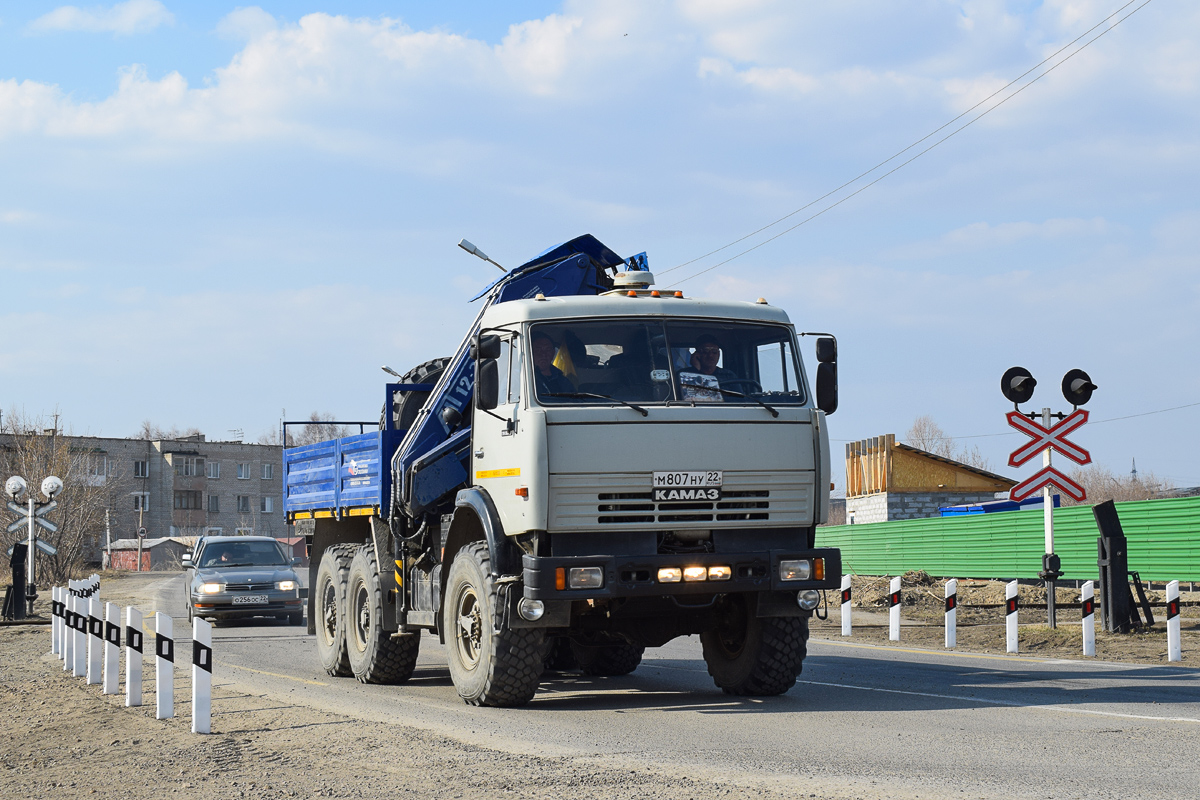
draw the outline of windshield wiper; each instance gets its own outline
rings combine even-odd
[[[604,399],[624,405],[633,409],[641,413],[644,417],[648,416],[648,411],[644,408],[634,404],[608,395],[588,392],[569,392],[567,393],[547,393],[543,396],[553,397],[576,398],[595,398]]]
[[[776,418],[779,416],[779,412],[773,407],[769,405],[757,398],[746,394],[718,387],[704,387],[707,388],[714,388],[722,394],[751,400],[767,410]]]

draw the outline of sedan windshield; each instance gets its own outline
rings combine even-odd
[[[773,405],[802,404],[807,400],[788,327],[780,325],[719,322],[711,320],[658,320],[628,319],[544,324],[534,325],[530,336],[532,381],[538,402],[544,405],[604,404],[608,401],[642,404],[699,403],[769,404]]]
[[[217,567],[250,566],[274,566],[285,565],[289,563],[276,543],[268,541],[250,541],[248,542],[214,542],[205,547],[202,553],[200,567],[206,568]]]

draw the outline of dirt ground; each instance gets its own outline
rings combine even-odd
[[[1018,590],[1019,610],[1018,654],[1038,657],[1083,659],[1080,591],[1072,587],[1056,588],[1057,628],[1048,627],[1045,587],[1021,584]],[[960,580],[958,585],[957,650],[984,653],[1006,653],[1005,590],[1004,582]],[[944,650],[944,581],[919,572],[902,575],[901,646]],[[1130,634],[1113,634],[1103,631],[1098,605],[1096,613],[1096,659],[1132,663],[1168,663],[1165,617],[1165,590],[1158,589],[1146,592],[1155,618],[1155,625]],[[889,641],[888,610],[889,577],[852,576],[852,640],[876,644],[897,644]],[[1194,666],[1195,653],[1200,646],[1200,607],[1185,604],[1200,602],[1200,592],[1181,591],[1181,636],[1184,665]],[[812,637],[841,640],[840,593],[829,592],[830,612],[828,620],[812,620]]]

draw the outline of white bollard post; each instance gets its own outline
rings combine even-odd
[[[59,587],[55,586],[51,588],[51,612],[52,616],[51,621],[52,624],[51,629],[52,638],[51,645],[51,653],[61,658],[60,630]]]
[[[1182,660],[1181,647],[1181,631],[1179,614],[1180,610],[1180,601],[1179,582],[1175,580],[1168,583],[1166,595],[1167,605],[1168,661],[1177,662]]]
[[[890,583],[889,603],[890,607],[889,614],[889,641],[899,641],[900,637],[900,615],[901,593],[901,577],[893,577]]]
[[[74,652],[73,677],[86,677],[87,671],[87,648],[88,628],[87,599],[82,595],[83,587],[82,581],[79,588],[80,595],[75,598],[75,628],[73,640]]]
[[[843,575],[841,586],[841,636],[852,636],[852,627],[851,608],[852,606],[851,575]]]
[[[62,638],[61,647],[63,658],[63,667],[64,671],[72,669],[73,663],[73,636],[74,616],[72,580],[68,580],[68,586],[62,595],[64,608],[63,613],[63,621],[61,633]]]
[[[126,707],[142,706],[142,672],[143,650],[142,614],[137,608],[127,607],[126,612],[125,646],[126,658]]]
[[[1095,621],[1094,582],[1089,580],[1083,584],[1081,597],[1082,611],[1083,651],[1084,656],[1095,656]]]
[[[102,693],[106,695],[116,695],[119,691],[119,651],[121,639],[120,618],[120,610],[118,606],[112,603],[105,603],[104,641],[103,650],[103,684]]]
[[[950,579],[945,585],[945,647],[951,649],[956,647],[956,626],[957,604],[957,579]]]
[[[102,677],[101,673],[102,663],[101,659],[103,643],[103,618],[99,598],[94,594],[88,599],[88,625],[86,682],[89,685],[101,683]]]
[[[212,674],[211,623],[204,619],[198,617],[193,619],[192,698],[192,733],[211,734],[211,686]]]
[[[173,622],[171,617],[158,611],[155,615],[156,663],[156,719],[165,719],[174,717],[173,702],[173,665],[174,655]]]
[[[1007,653],[1018,653],[1018,582],[1014,580],[1006,584],[1006,629]]]

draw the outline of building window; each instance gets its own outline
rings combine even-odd
[[[237,479],[249,479],[251,472],[251,465],[247,462],[242,462],[237,464]]]
[[[204,474],[205,464],[205,459],[202,457],[174,455],[173,459],[176,475],[184,477],[192,477]]]
[[[261,466],[261,475],[262,479],[267,480],[273,479],[274,469],[274,463],[263,463]]]
[[[185,491],[174,491],[174,508],[180,510],[200,510],[202,507],[202,492],[198,491]]]
[[[269,513],[273,512],[273,498],[271,497],[265,496],[260,498],[260,511],[263,513]]]
[[[149,511],[149,492],[137,492],[132,493],[133,501],[133,509],[136,511]]]
[[[220,479],[220,461],[209,460],[207,464],[207,478],[212,479]]]
[[[251,509],[250,496],[237,496],[237,509],[239,513],[250,513]]]
[[[148,478],[148,461],[142,460],[134,460],[134,478]]]
[[[207,511],[213,513],[220,513],[220,507],[219,496],[215,494],[209,494],[207,502]]]
[[[205,535],[212,536],[218,536],[222,535],[223,529],[219,527],[208,527],[205,531]]]

